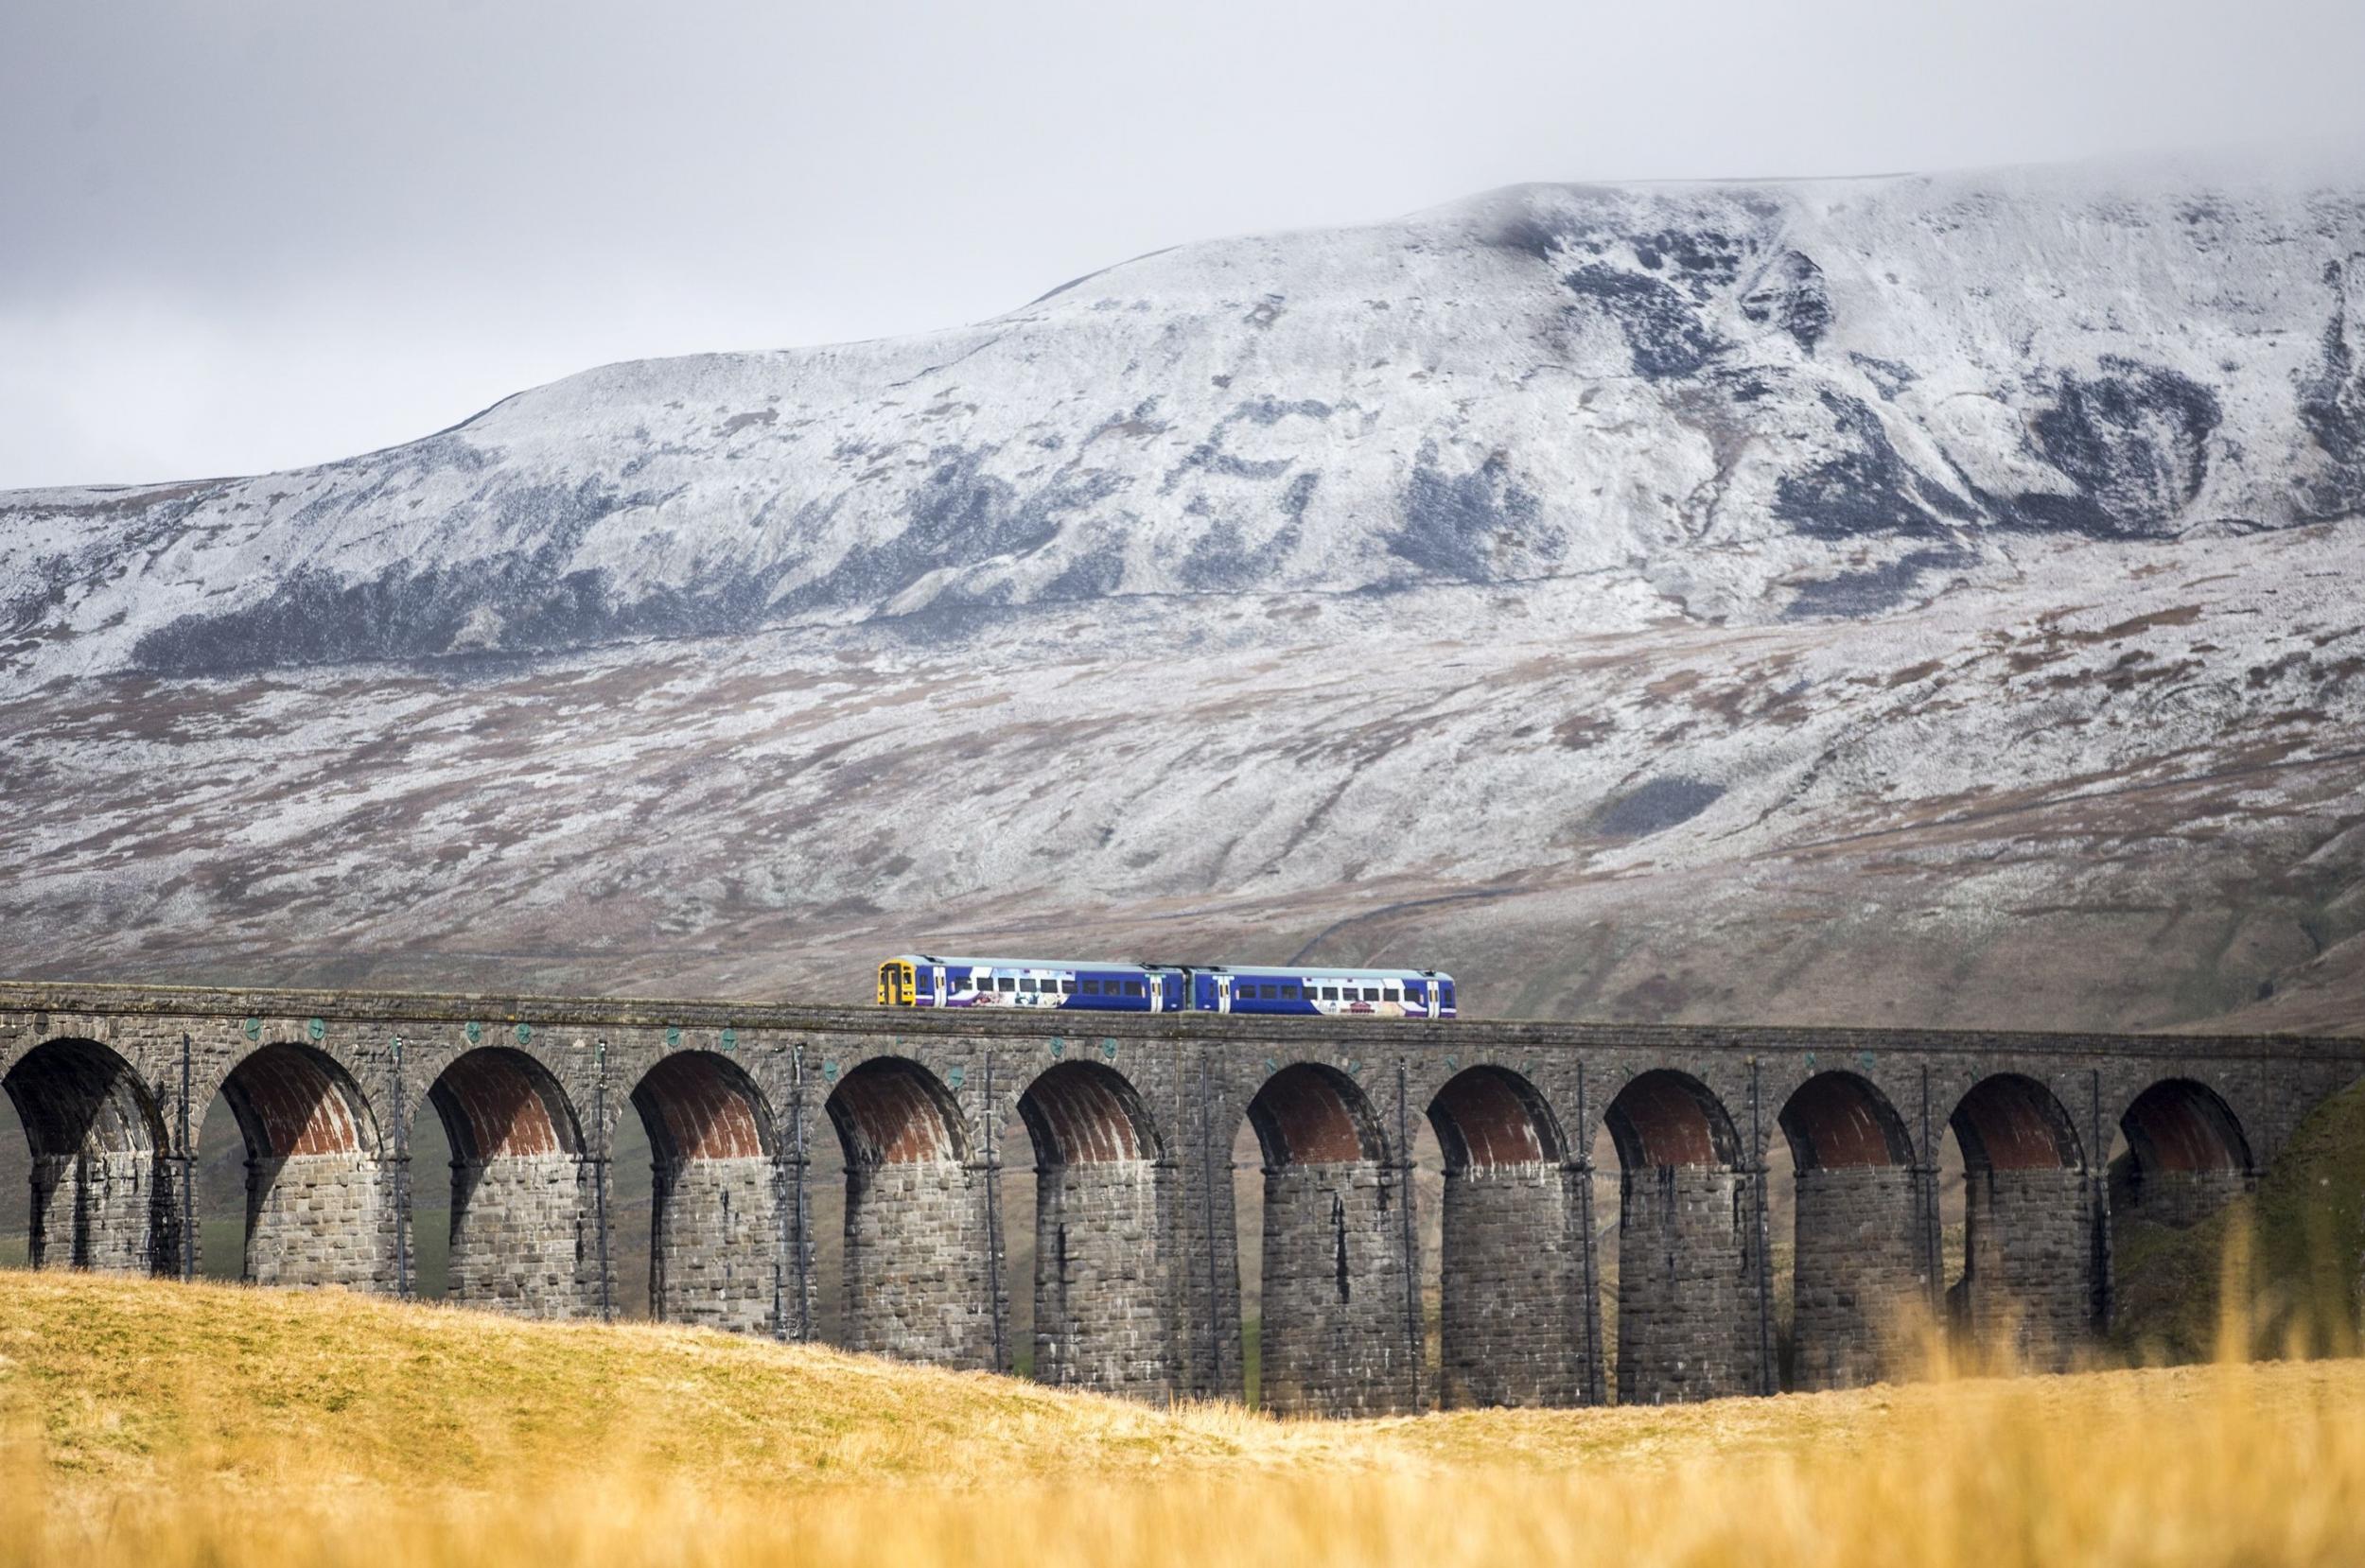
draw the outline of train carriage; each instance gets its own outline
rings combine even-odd
[[[1179,968],[1122,963],[1007,958],[962,958],[905,953],[880,965],[878,997],[881,1005],[955,1008],[972,1007],[1155,1012],[1185,1010],[1184,972]]]
[[[1309,966],[1305,967],[1214,967],[1191,970],[1192,1006],[1194,1011],[1337,1017],[1440,1019],[1457,1016],[1452,977],[1434,970],[1356,968]]]
[[[1179,966],[1008,958],[962,958],[903,953],[879,967],[877,995],[880,1005],[951,1008],[969,1007],[1424,1019],[1445,1019],[1457,1016],[1452,976],[1434,970],[1286,967]]]

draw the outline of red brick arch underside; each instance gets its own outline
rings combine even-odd
[[[1032,1139],[1039,1163],[1045,1167],[1155,1159],[1159,1146],[1154,1125],[1138,1093],[1119,1072],[1096,1062],[1070,1061],[1057,1064],[1041,1074],[1019,1100],[1019,1110]]]
[[[2248,1141],[2229,1105],[2209,1087],[2195,1080],[2179,1078],[2152,1084],[2132,1103],[2120,1124],[2138,1164],[2154,1172],[2194,1173],[2251,1170],[2251,1156]]]
[[[850,1165],[956,1162],[965,1157],[966,1143],[958,1105],[940,1080],[920,1064],[902,1058],[885,1057],[869,1059],[846,1073],[825,1105]]]
[[[1778,1122],[1788,1141],[1796,1169],[1836,1169],[1911,1164],[1912,1145],[1901,1117],[1876,1087],[1855,1073],[1833,1071],[1813,1076],[1793,1094],[1780,1112]]]
[[[1654,1070],[1636,1076],[1612,1102],[1605,1119],[1623,1169],[1664,1166],[1738,1167],[1741,1144],[1730,1119],[1711,1090],[1693,1077],[1673,1070]]]
[[[503,1047],[485,1047],[466,1053],[444,1071],[430,1089],[430,1099],[444,1123],[455,1159],[475,1163],[494,1159],[577,1153],[582,1147],[576,1121],[563,1089],[547,1069],[524,1053]]]
[[[131,1065],[108,1046],[90,1039],[61,1038],[45,1041],[26,1054],[7,1073],[4,1087],[21,1120],[30,1153],[35,1157],[145,1152],[163,1148],[166,1141],[159,1108]]]
[[[761,1094],[750,1078],[734,1063],[707,1052],[681,1052],[658,1061],[633,1089],[631,1099],[646,1126],[655,1153],[672,1161],[762,1158],[772,1146],[770,1119]]]
[[[270,1158],[363,1153],[375,1144],[375,1134],[364,1098],[348,1074],[324,1054],[297,1044],[269,1044],[244,1057],[224,1081],[221,1093],[239,1127],[251,1157]]]
[[[1558,1162],[1564,1158],[1561,1134],[1542,1096],[1524,1076],[1496,1066],[1467,1068],[1444,1085],[1427,1111],[1449,1170],[1487,1169]]]
[[[1384,1159],[1385,1144],[1368,1101],[1348,1074],[1320,1063],[1298,1063],[1281,1069],[1266,1082],[1249,1106],[1248,1115],[1269,1166],[1341,1163]]]
[[[2000,1171],[2079,1167],[2082,1163],[2081,1150],[2070,1116],[2051,1090],[2037,1080],[2017,1074],[2001,1074],[1979,1081],[1958,1105],[1950,1119],[1968,1169]]]

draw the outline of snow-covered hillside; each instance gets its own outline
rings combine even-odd
[[[856,992],[873,950],[1001,942],[1270,959],[1303,950],[1453,962],[1482,1007],[1635,1015],[2175,1022],[2264,1000],[2263,1019],[2340,1023],[2365,896],[2365,181],[2202,181],[2077,171],[1749,185],[1514,188],[1389,224],[1183,246],[1089,276],[981,326],[885,342],[615,365],[522,394],[430,439],[312,471],[165,487],[0,496],[1,820],[17,855],[0,896],[25,972]]]

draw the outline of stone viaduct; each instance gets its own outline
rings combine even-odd
[[[412,1194],[421,1182],[449,1183],[450,1300],[550,1318],[602,1315],[616,1298],[607,1155],[622,1117],[641,1118],[656,1166],[650,1297],[657,1317],[795,1339],[815,1334],[812,1150],[832,1137],[845,1155],[844,1292],[850,1347],[962,1368],[1008,1368],[1011,1292],[1032,1290],[1037,1376],[1146,1398],[1239,1396],[1244,1379],[1231,1147],[1244,1117],[1263,1149],[1263,1401],[1288,1412],[1375,1413],[1444,1405],[1675,1401],[1778,1387],[1767,1151],[1785,1139],[1795,1170],[1794,1383],[1813,1388],[1870,1380],[1890,1364],[1901,1309],[1920,1305],[2010,1340],[2033,1365],[2059,1364],[2110,1317],[2113,1216],[2188,1223],[2249,1183],[2313,1105],[2365,1071],[2365,1040],[1500,1022],[1271,1021],[1239,1017],[943,1013],[719,1003],[0,984],[0,1071],[33,1153],[33,1263],[178,1275],[193,1266],[189,1176],[201,1112],[220,1091],[249,1150],[247,1280],[411,1293]],[[1445,1151],[1441,1386],[1425,1386],[1410,1150],[1424,1117]],[[996,1134],[1014,1113],[1031,1133],[1038,1174],[1036,1278],[1007,1278]],[[1951,1127],[1965,1162],[1965,1269],[1950,1303],[1940,1260],[1938,1148]],[[1619,1192],[1615,1334],[1604,1336],[1596,1190]],[[431,1113],[453,1151],[449,1172],[412,1170],[409,1131]],[[1618,1150],[1616,1175],[1593,1169],[1597,1127]],[[2130,1154],[2114,1187],[2106,1166],[2117,1132]]]

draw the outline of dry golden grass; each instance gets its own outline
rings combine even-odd
[[[1469,1413],[1385,1421],[1280,1423],[1224,1405],[1168,1412],[815,1350],[664,1329],[542,1326],[351,1298],[7,1273],[0,1284],[0,1560],[186,1565],[254,1561],[454,1568],[466,1564],[1338,1563],[1498,1564],[1538,1560],[1687,1564],[2225,1564],[2365,1562],[2365,1363],[2331,1361],[1951,1382],[1654,1410]]]

